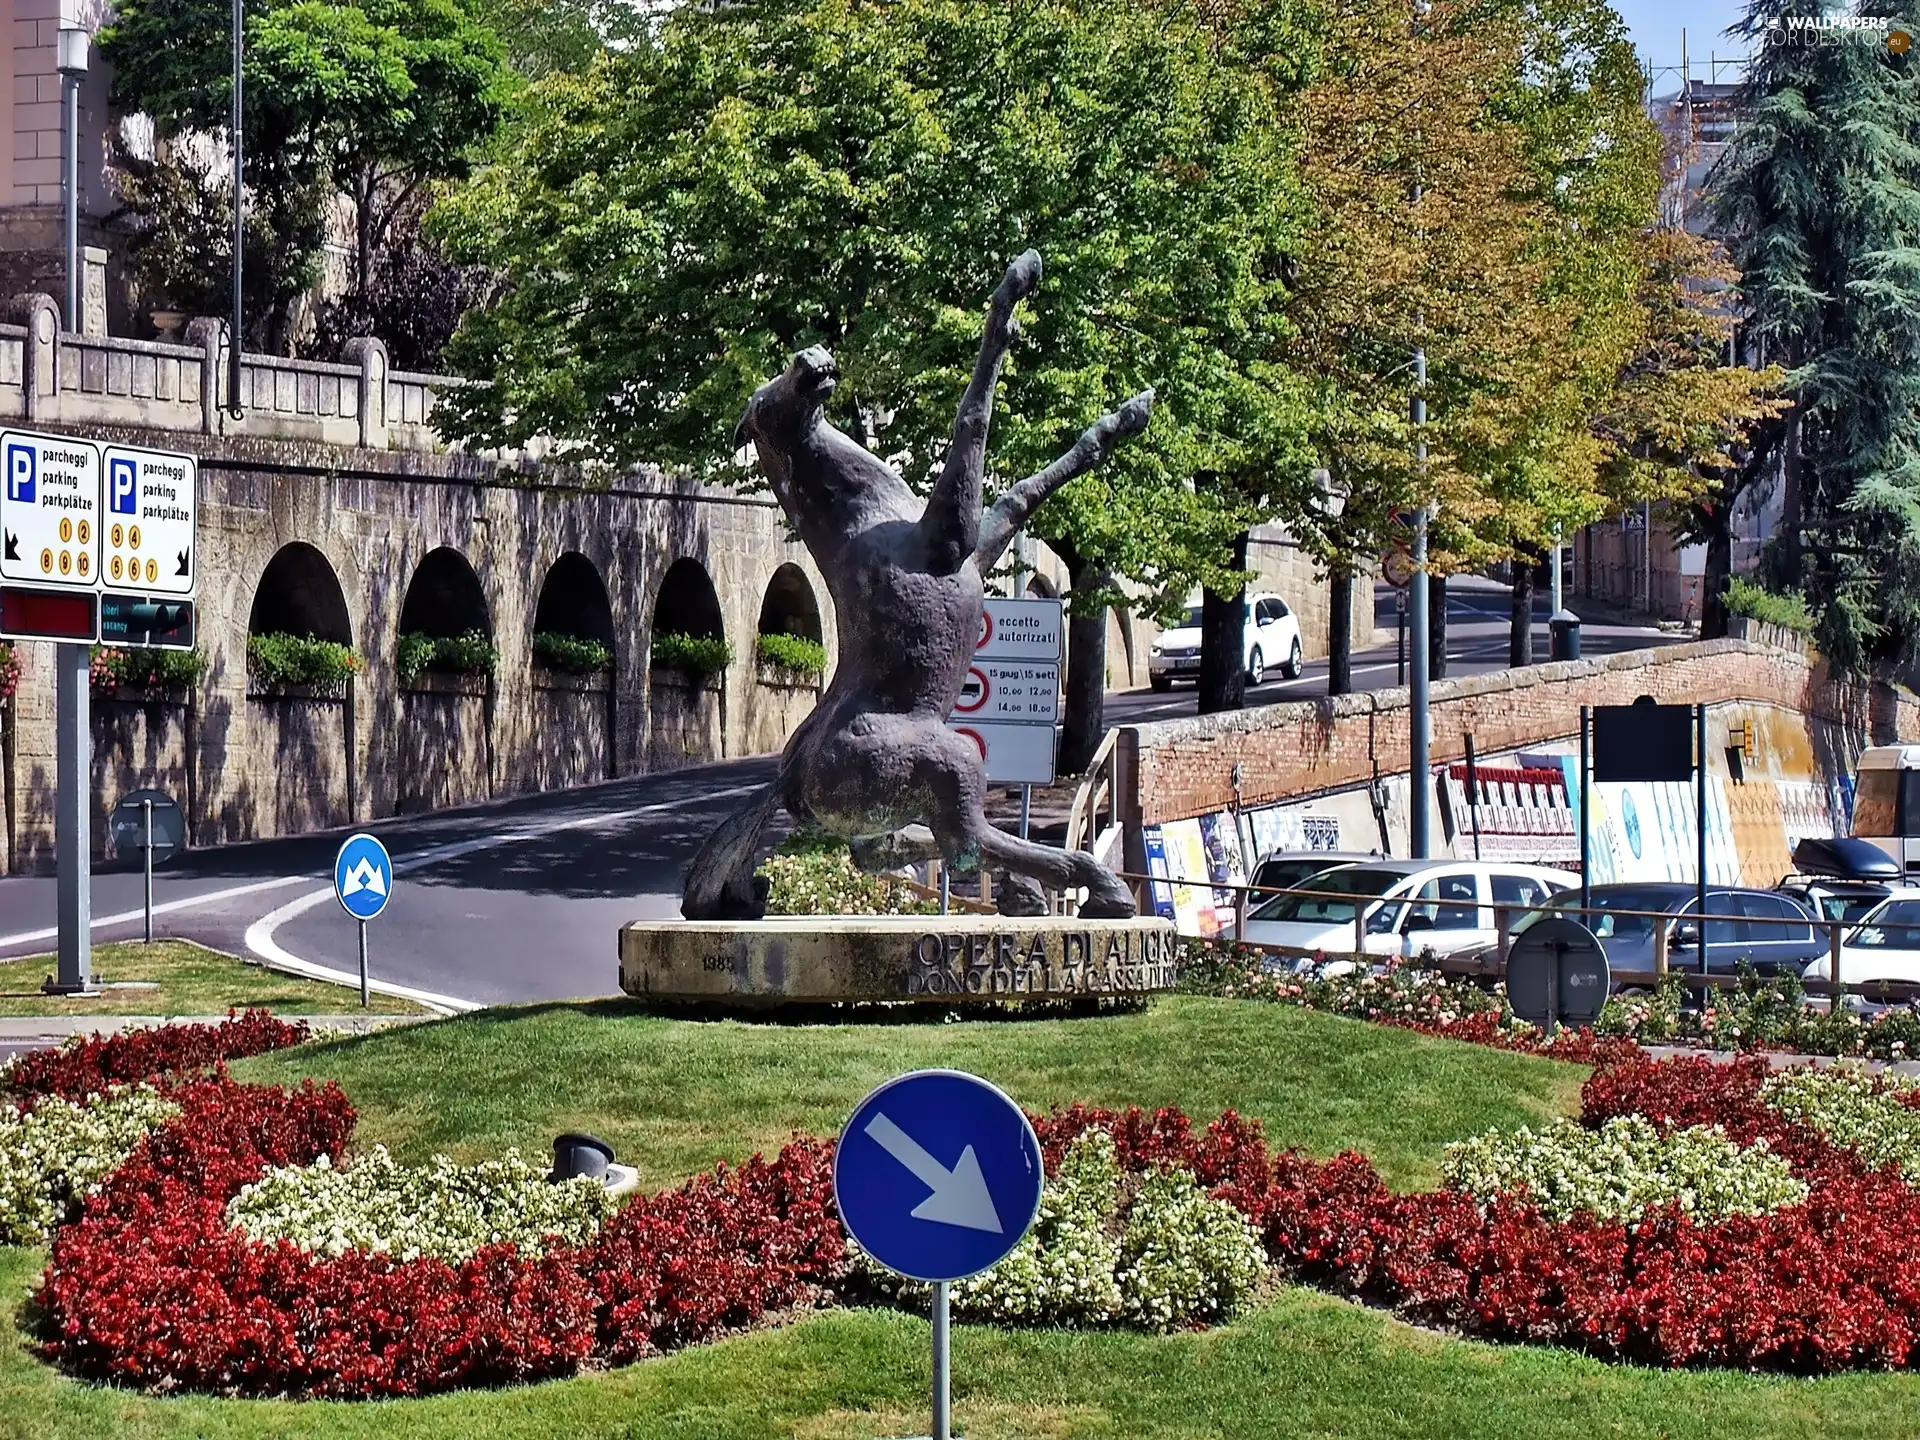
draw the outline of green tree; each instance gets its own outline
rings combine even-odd
[[[979,307],[1009,256],[1032,244],[1047,270],[1002,383],[989,464],[1003,478],[1037,469],[1114,400],[1152,384],[1158,395],[1152,426],[1107,468],[1060,493],[1033,526],[1069,559],[1083,616],[1122,596],[1107,577],[1124,575],[1163,598],[1226,568],[1218,537],[1245,526],[1244,501],[1219,499],[1206,477],[1250,472],[1284,477],[1296,400],[1272,354],[1286,253],[1297,242],[1297,192],[1272,90],[1215,41],[1186,3],[1040,3],[1012,6],[917,0],[877,7],[844,0],[775,0],[751,6],[675,12],[650,35],[580,74],[554,74],[531,89],[522,124],[495,162],[443,206],[437,221],[458,255],[504,273],[499,300],[466,316],[451,353],[465,373],[491,383],[457,392],[444,423],[473,442],[508,446],[545,434],[585,461],[672,464],[708,480],[746,483],[724,441],[754,385],[810,342],[831,346],[840,364],[842,422],[920,481],[935,469],[971,359]],[[1096,739],[1105,625],[1077,625],[1069,694],[1075,736]]]
[[[279,351],[289,346],[293,303],[316,280],[328,206],[335,192],[347,193],[355,209],[355,286],[364,293],[382,231],[425,183],[463,174],[469,150],[491,137],[503,110],[505,70],[501,42],[454,0],[366,0],[344,5],[305,0],[270,0],[247,7],[245,77],[246,180],[260,246],[245,257],[262,303],[255,340]],[[219,180],[191,137],[226,134],[231,103],[230,6],[226,0],[125,0],[100,38],[102,55],[114,68],[112,104],[153,117],[161,163],[136,176],[131,199],[151,225],[205,216],[187,229],[218,254],[203,255],[203,274],[231,270],[230,244],[207,219],[226,205]]]
[[[1785,514],[1771,559],[1776,585],[1805,589],[1815,609],[1822,647],[1842,665],[1856,668],[1876,656],[1911,656],[1920,632],[1920,247],[1920,87],[1913,54],[1858,35],[1799,40],[1804,22],[1826,18],[1828,7],[1817,0],[1752,0],[1736,30],[1757,48],[1742,96],[1748,116],[1720,172],[1721,211],[1754,346],[1787,369],[1790,411],[1759,429],[1745,475],[1781,477]],[[1909,0],[1870,0],[1858,12],[1913,33],[1920,30],[1920,10]]]

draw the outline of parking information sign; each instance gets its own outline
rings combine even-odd
[[[86,440],[0,430],[0,579],[42,586],[94,590],[99,585],[101,460],[99,448]]]
[[[990,600],[986,600],[974,659],[947,722],[981,748],[986,779],[991,783],[1050,784],[1054,778],[1055,730],[1059,710],[1060,666],[1064,637],[1064,605],[1057,599]]]
[[[104,565],[106,582],[115,587],[137,588],[151,594],[191,597],[197,588],[197,557],[195,553],[197,466],[193,456],[110,445],[104,451],[106,500]]]

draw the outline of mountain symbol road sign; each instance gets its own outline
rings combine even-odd
[[[382,843],[375,837],[363,833],[351,836],[342,845],[336,857],[334,872],[334,886],[336,897],[343,908],[356,919],[366,921],[378,916],[391,898],[393,875],[393,861]]]
[[[385,895],[388,889],[384,874],[368,859],[363,857],[346,872],[341,889],[342,896],[349,896],[365,890],[378,895]]]
[[[876,1262],[898,1273],[925,1282],[951,1281],[982,1272],[1009,1254],[1027,1232],[1038,1212],[1044,1168],[1037,1138],[1019,1105],[991,1083],[960,1071],[930,1070],[903,1075],[880,1086],[860,1103],[844,1128],[834,1155],[834,1197],[849,1234]]]
[[[1000,1234],[1004,1231],[972,1145],[965,1146],[951,1171],[946,1168],[883,1113],[879,1113],[865,1126],[865,1132],[932,1190],[927,1199],[909,1213],[915,1218]]]

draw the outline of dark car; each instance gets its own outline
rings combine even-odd
[[[1909,897],[1919,893],[1908,885],[1898,862],[1869,841],[1849,837],[1801,839],[1793,853],[1794,872],[1775,888],[1801,903],[1822,920],[1854,922],[1887,899]]]
[[[1591,887],[1589,906],[1596,911],[1626,913],[1568,914],[1582,906],[1579,890],[1571,890],[1515,921],[1511,933],[1517,934],[1539,917],[1558,916],[1580,920],[1601,940],[1611,971],[1651,973],[1655,968],[1655,935],[1660,928],[1667,932],[1669,967],[1699,970],[1702,957],[1696,886],[1675,882],[1630,882]],[[1732,974],[1749,965],[1758,972],[1800,974],[1811,961],[1828,953],[1827,934],[1815,926],[1813,914],[1797,900],[1773,891],[1711,887],[1707,890],[1706,967],[1710,973]]]

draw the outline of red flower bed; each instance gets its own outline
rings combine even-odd
[[[270,1165],[304,1164],[342,1150],[355,1117],[338,1086],[281,1089],[243,1086],[222,1075],[177,1090],[183,1114],[151,1135],[90,1200],[81,1219],[58,1233],[38,1298],[50,1333],[45,1352],[73,1373],[140,1386],[251,1394],[356,1397],[413,1395],[571,1374],[596,1353],[618,1361],[706,1337],[805,1298],[840,1272],[844,1242],[831,1204],[830,1147],[799,1141],[775,1160],[715,1171],[677,1190],[629,1202],[588,1245],[528,1260],[510,1246],[486,1247],[458,1265],[353,1251],[337,1258],[314,1257],[287,1243],[259,1244],[226,1227],[225,1204]]]
[[[109,1086],[154,1079],[162,1076],[204,1070],[216,1064],[302,1043],[311,1035],[305,1023],[281,1021],[264,1010],[248,1010],[217,1025],[187,1024],[132,1029],[105,1036],[91,1036],[61,1048],[29,1052],[18,1059],[6,1076],[6,1087],[20,1097],[51,1095],[78,1101]]]

